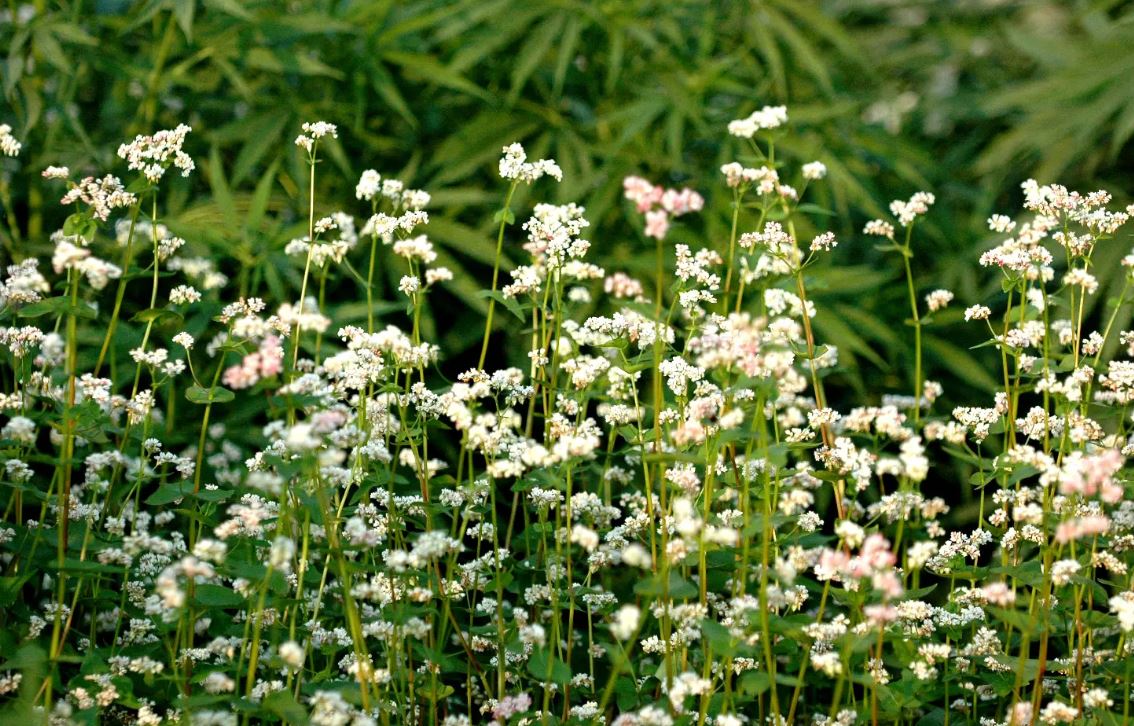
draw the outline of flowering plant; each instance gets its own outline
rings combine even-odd
[[[6,714],[60,723],[599,724],[633,725],[857,722],[1113,723],[1129,715],[1134,597],[1130,574],[1134,511],[1128,493],[1134,333],[1117,328],[1132,276],[1099,322],[1084,313],[1099,287],[1091,271],[1095,247],[1115,243],[1131,210],[1111,211],[1109,195],[1024,183],[1024,216],[988,220],[1001,242],[979,259],[1001,273],[1003,297],[967,308],[964,319],[987,330],[1004,388],[980,405],[939,410],[942,389],[922,363],[922,332],[955,298],[950,291],[915,289],[915,229],[935,200],[921,191],[865,226],[859,246],[871,237],[904,260],[914,363],[900,393],[882,390],[840,412],[827,391],[839,352],[818,338],[809,275],[838,244],[830,231],[799,239],[807,186],[825,179],[824,163],[785,164],[774,148],[789,119],[784,107],[767,107],[727,126],[745,147],[718,184],[732,199],[729,239],[695,243],[672,220],[704,211],[702,194],[628,177],[623,188],[656,248],[656,280],[645,282],[587,261],[592,231],[581,206],[536,203],[516,231],[515,189],[563,179],[558,164],[504,147],[495,262],[479,361],[458,368],[424,332],[420,314],[436,287],[459,283],[428,240],[430,195],[369,169],[355,187],[364,221],[347,210],[316,218],[315,177],[321,148],[339,136],[332,123],[305,124],[296,144],[309,167],[306,235],[280,243],[296,260],[292,289],[226,278],[227,260],[188,257],[195,240],[172,235],[159,216],[165,171],[193,172],[188,126],[140,137],[118,150],[134,182],[45,171],[75,210],[58,233],[50,266],[32,257],[12,262],[0,287],[0,350],[3,356],[0,505],[0,706]],[[396,269],[406,315],[376,313],[374,273]],[[357,319],[337,319],[326,297],[348,295],[337,279],[354,279],[367,305]],[[523,367],[488,367],[493,336],[528,352]],[[973,493],[975,517],[954,515],[955,489]],[[502,281],[505,243],[528,255]],[[22,145],[0,125],[0,150],[17,157]],[[141,289],[149,304],[130,310]]]

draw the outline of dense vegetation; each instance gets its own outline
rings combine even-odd
[[[0,12],[4,106],[0,111],[0,362],[0,718],[75,723],[680,723],[833,722],[1114,723],[1128,718],[1134,601],[1130,580],[1131,267],[1128,216],[1134,25],[1123,3],[973,2],[332,2],[108,1],[9,6]]]

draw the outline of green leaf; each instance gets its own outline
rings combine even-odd
[[[510,207],[499,210],[493,215],[493,224],[499,224],[502,222],[508,225],[515,224],[515,215]]]
[[[482,290],[477,297],[494,299],[499,304],[504,306],[512,315],[522,322],[526,322],[527,319],[518,301],[514,298],[504,296],[500,291]]]
[[[715,653],[719,656],[727,654],[731,652],[733,648],[733,639],[727,628],[716,621],[708,618],[703,618],[701,621],[702,632]]]
[[[194,596],[199,603],[207,607],[218,607],[225,608],[241,606],[244,602],[245,598],[231,589],[223,586],[210,584],[198,584],[195,588]]]
[[[77,318],[88,319],[97,319],[97,312],[84,302],[72,305],[70,297],[65,296],[56,296],[58,297],[47,298],[23,307],[19,311],[19,317],[34,318],[50,314],[60,315],[73,315]]]
[[[234,400],[235,395],[232,391],[220,386],[215,386],[209,389],[206,389],[198,385],[192,385],[185,391],[185,398],[191,402],[199,404],[222,403]]]
[[[173,503],[192,493],[192,486],[184,482],[178,482],[176,483],[167,483],[162,485],[152,494],[146,498],[145,503],[154,506],[160,506]]]
[[[308,723],[307,711],[296,701],[294,695],[287,689],[272,692],[263,699],[262,704],[269,711],[277,715],[287,724],[304,724]]]
[[[387,51],[382,56],[385,60],[402,68],[403,72],[412,77],[416,77],[425,82],[450,88],[479,98],[485,101],[490,101],[491,97],[487,92],[460,74],[448,68],[431,55],[397,51]]]
[[[148,323],[152,321],[155,326],[162,327],[170,327],[183,325],[184,317],[179,312],[161,308],[150,308],[137,312],[131,319],[132,322]]]
[[[677,599],[691,598],[698,595],[698,588],[672,570],[669,570],[667,583],[663,583],[660,573],[649,578],[642,580],[635,584],[633,591],[637,594],[650,597],[663,597],[668,590],[669,597]],[[668,583],[668,587],[663,586]]]
[[[20,591],[26,582],[32,577],[32,573],[26,573],[22,575],[0,577],[0,607],[9,607],[15,603]]]
[[[567,684],[572,678],[571,668],[561,660],[552,655],[548,654],[546,650],[541,649],[534,652],[529,659],[527,666],[528,672],[540,682],[545,682],[550,675],[551,682],[563,685]],[[549,657],[550,659],[550,674],[549,672]]]
[[[194,18],[196,6],[196,0],[174,0],[174,8],[173,8],[177,23],[184,34],[187,41],[192,42],[192,35]]]

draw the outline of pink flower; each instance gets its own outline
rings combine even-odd
[[[877,604],[864,606],[863,610],[866,617],[874,626],[882,626],[897,619],[897,609],[891,605]]]
[[[229,367],[224,372],[221,380],[223,385],[230,389],[239,390],[251,387],[259,381],[258,353],[251,353],[245,357],[241,364]]]
[[[1116,504],[1123,500],[1124,492],[1123,487],[1114,481],[1114,476],[1124,464],[1124,458],[1118,450],[1109,449],[1099,454],[1085,457],[1073,456],[1065,463],[1060,478],[1060,492],[1066,495],[1079,494],[1085,498],[1097,496],[1106,503]]]
[[[1060,523],[1056,531],[1055,538],[1057,543],[1064,544],[1070,541],[1105,533],[1109,528],[1111,523],[1109,518],[1101,515],[1093,515],[1069,520]]]
[[[897,575],[894,570],[890,569],[889,570],[881,571],[875,573],[872,578],[872,584],[875,590],[880,591],[886,599],[895,599],[901,597],[903,590],[901,580]]]
[[[645,212],[661,200],[664,191],[662,187],[655,186],[646,179],[636,176],[625,177],[623,184],[625,197],[636,204],[638,213]]]
[[[846,553],[840,550],[824,549],[815,568],[816,577],[821,581],[828,581],[840,576],[850,559]]]
[[[499,701],[493,711],[494,717],[503,721],[507,721],[511,716],[526,712],[531,706],[531,697],[525,692],[515,696],[507,696]]]
[[[664,238],[669,228],[669,222],[668,215],[665,211],[659,210],[646,212],[646,220],[645,235],[660,240]]]
[[[992,604],[1002,607],[1007,607],[1014,603],[1017,594],[1005,583],[1001,582],[996,582],[983,587],[982,591],[987,601]]]
[[[638,176],[628,176],[623,180],[624,196],[635,203],[637,211],[644,214],[646,218],[645,236],[663,239],[669,228],[669,216],[677,217],[690,212],[702,210],[705,200],[696,192],[688,188],[676,189],[667,189]]]
[[[270,377],[279,374],[282,370],[283,350],[280,344],[280,339],[275,336],[267,336],[261,344],[260,349],[260,374],[264,377]]]
[[[675,216],[679,216],[692,211],[699,211],[703,208],[704,200],[699,194],[687,187],[679,191],[672,189],[665,190],[660,201],[663,208]]]

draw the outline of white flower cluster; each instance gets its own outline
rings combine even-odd
[[[523,147],[517,142],[503,148],[503,155],[499,163],[499,174],[501,178],[518,182],[531,183],[546,175],[558,181],[562,181],[562,171],[555,161],[548,159],[541,159],[534,162],[527,162],[527,156]]]
[[[19,155],[22,145],[12,134],[12,127],[7,124],[0,124],[0,152],[8,156],[14,157]]]
[[[188,175],[195,169],[195,163],[182,149],[186,137],[192,130],[188,125],[180,124],[175,129],[158,131],[152,135],[139,135],[131,142],[120,146],[117,153],[120,158],[126,160],[131,171],[140,171],[152,183],[157,183],[171,165],[181,171],[183,177]]]
[[[760,131],[776,129],[787,123],[787,111],[786,106],[765,106],[746,117],[728,122],[728,134],[743,138],[751,138]]]

